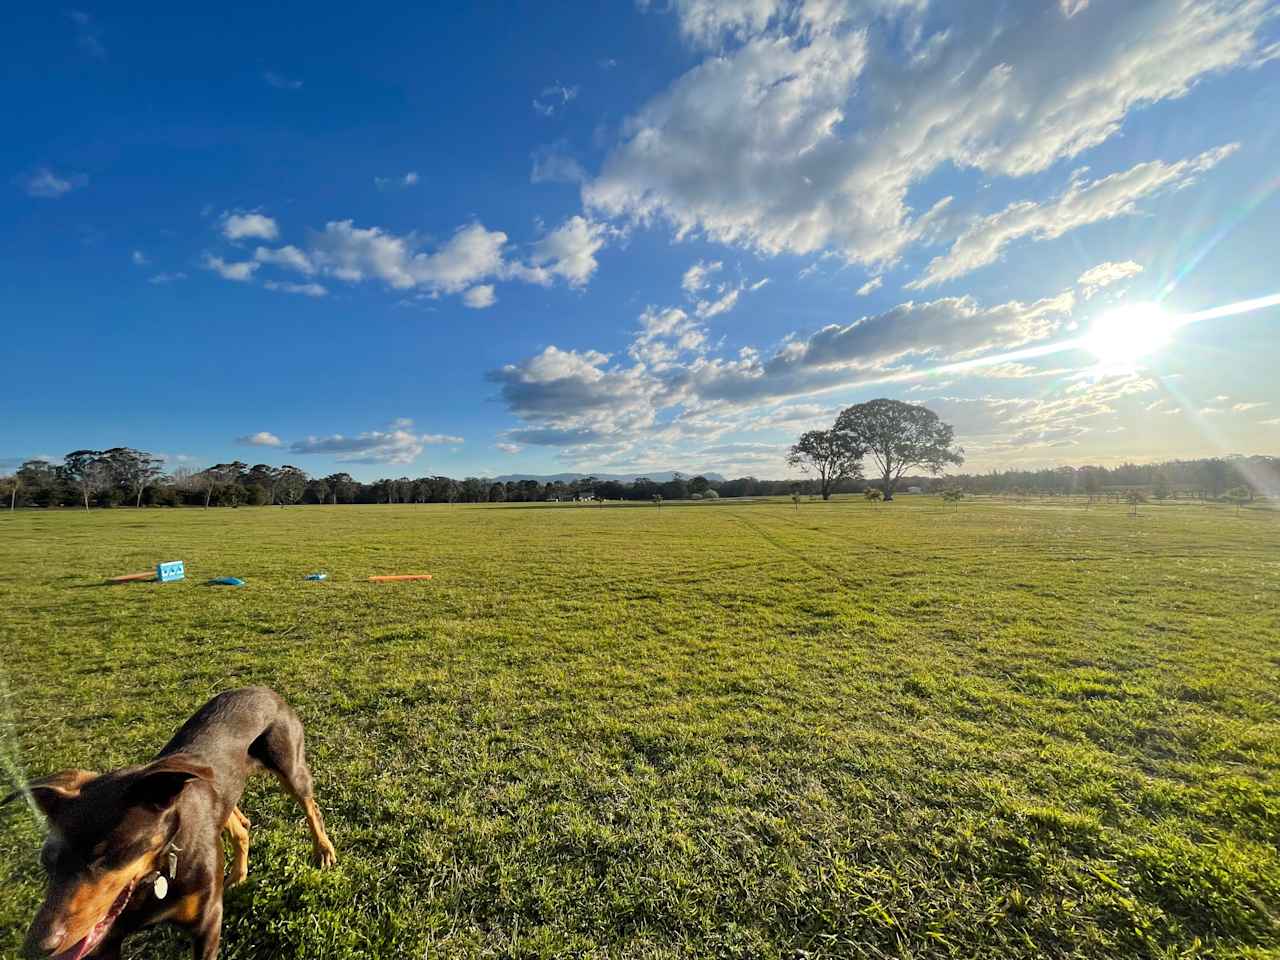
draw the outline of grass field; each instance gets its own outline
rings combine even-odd
[[[888,504],[723,502],[674,506],[396,506],[17,513],[0,517],[0,611],[8,761],[33,774],[73,765],[101,769],[146,759],[207,696],[258,682],[280,689],[305,718],[318,794],[341,858],[336,871],[314,871],[300,812],[265,780],[254,781],[242,805],[254,823],[249,882],[227,895],[224,958],[860,957],[1280,957],[1280,514],[1202,506],[1103,507],[965,502],[957,510],[926,497]],[[38,825],[19,804],[0,810],[0,956],[13,956],[39,898]],[[101,578],[183,558],[186,582],[100,587]],[[181,938],[164,931],[133,941],[132,957],[186,957]],[[433,572],[431,583],[367,584],[369,573]],[[242,576],[241,589],[203,586],[205,578]],[[328,583],[300,579],[326,569]]]

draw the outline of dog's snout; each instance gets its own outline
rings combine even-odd
[[[61,925],[46,926],[37,920],[27,935],[26,954],[30,957],[47,957],[56,954],[62,946],[66,938],[66,928]]]

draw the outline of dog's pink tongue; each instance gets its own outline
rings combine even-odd
[[[87,936],[78,942],[69,949],[52,957],[51,960],[81,960],[89,952],[90,944],[90,936]]]

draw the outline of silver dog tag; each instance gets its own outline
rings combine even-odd
[[[168,890],[168,880],[162,873],[156,877],[153,883],[153,892],[156,899],[163,900],[167,896]]]

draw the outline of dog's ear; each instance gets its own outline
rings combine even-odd
[[[95,772],[77,769],[68,769],[30,782],[25,789],[12,792],[0,800],[0,805],[6,804],[20,797],[28,796],[47,819],[54,820],[67,803],[77,797],[85,784],[98,776]]]
[[[210,767],[196,763],[178,753],[158,759],[138,772],[129,788],[128,795],[131,801],[144,804],[161,810],[166,809],[174,804],[186,786],[195,779],[213,783],[214,773]]]

